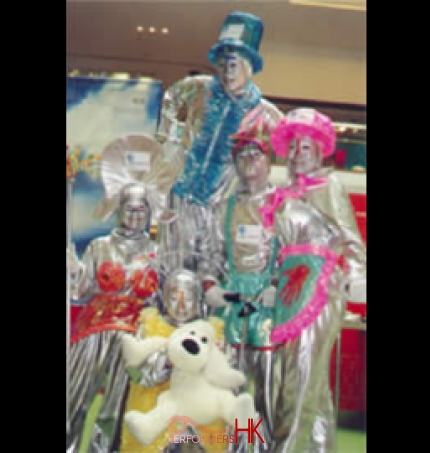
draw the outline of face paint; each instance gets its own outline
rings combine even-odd
[[[235,156],[235,165],[237,174],[241,185],[243,189],[250,193],[257,193],[265,189],[270,173],[270,158],[261,150],[257,144],[250,142],[237,152]]]
[[[318,170],[322,164],[322,154],[318,142],[306,136],[305,137],[297,138],[290,141],[289,146],[289,163],[290,169],[293,175],[302,174],[307,174]]]
[[[143,231],[147,225],[148,219],[148,210],[146,204],[139,204],[127,203],[122,211],[121,224],[123,228],[135,231]]]
[[[176,321],[180,323],[188,321],[195,318],[199,313],[198,308],[201,292],[200,282],[197,276],[189,270],[179,270],[169,276],[164,288],[164,305],[169,316]]]
[[[150,219],[150,209],[146,197],[145,189],[138,186],[134,186],[126,189],[123,193],[121,197],[118,213],[119,226],[125,235],[130,235],[143,232],[146,228]]]
[[[225,90],[231,93],[237,93],[242,89],[250,78],[251,75],[249,66],[246,60],[236,52],[225,51],[224,53],[221,53],[218,59],[216,68],[219,79]]]

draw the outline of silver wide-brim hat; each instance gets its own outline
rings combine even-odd
[[[145,185],[149,202],[155,216],[160,216],[167,208],[167,202],[171,187],[175,180],[176,172],[170,161],[164,158],[162,145],[149,134],[130,134],[118,138],[106,145],[102,152],[100,166],[101,178],[105,193],[105,199],[96,209],[96,215],[100,217],[106,217],[112,214],[117,206],[119,193],[123,187],[131,183],[141,183]]]

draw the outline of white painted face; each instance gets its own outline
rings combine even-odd
[[[226,91],[232,93],[237,93],[243,88],[252,75],[252,70],[250,65],[246,59],[236,52],[224,51],[218,57],[216,68],[217,74],[221,83]]]
[[[293,175],[302,174],[307,174],[318,170],[322,164],[322,154],[319,143],[308,136],[293,139],[289,143],[289,167]]]
[[[270,160],[257,144],[250,142],[240,149],[235,156],[235,165],[237,174],[242,188],[247,190],[250,193],[257,193],[266,188],[270,173]]]

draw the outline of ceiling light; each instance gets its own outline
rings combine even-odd
[[[136,28],[138,32],[143,32],[144,31],[144,27],[142,26],[137,26],[137,28]]]
[[[150,28],[149,26],[149,32],[151,33],[155,33],[156,32],[156,28],[151,26]]]
[[[163,34],[167,34],[169,33],[169,29],[167,27],[163,27],[161,30],[162,35]]]
[[[300,6],[309,6],[331,8],[345,10],[366,11],[366,4],[367,0],[289,0],[289,4]]]
[[[129,73],[121,72],[115,72],[117,73],[112,73],[112,78],[122,80],[128,80],[130,78],[130,74]]]
[[[361,131],[366,131],[366,125],[362,124],[343,122],[333,122],[334,126],[341,132],[342,132],[349,128],[354,129],[355,129],[356,132]]]

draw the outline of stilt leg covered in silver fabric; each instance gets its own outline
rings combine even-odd
[[[87,337],[71,346],[71,406],[72,410],[71,417],[71,433],[66,442],[70,453],[77,452],[82,438],[83,428],[88,410],[101,389],[103,390],[103,402],[94,426],[88,452],[110,452],[115,437],[120,416],[120,411],[128,381],[121,358],[119,341],[122,331],[105,331]]]

